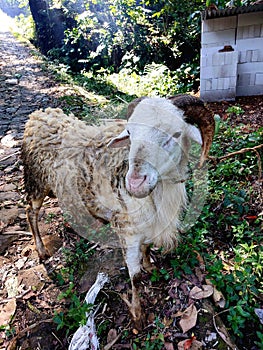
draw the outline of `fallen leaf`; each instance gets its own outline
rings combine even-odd
[[[165,349],[166,350],[174,350],[174,348],[173,343],[167,342],[164,343]]]
[[[213,286],[213,299],[217,307],[218,305],[220,308],[224,308],[226,303],[224,296],[220,291],[218,291],[209,279],[206,279],[206,283],[209,285]]]
[[[16,300],[17,299],[13,298],[6,303],[2,305],[0,305],[0,325],[6,325],[10,322],[11,318],[14,314],[16,310]]]
[[[202,343],[202,342],[195,340],[189,339],[187,339],[179,342],[178,345],[178,350],[198,350],[202,349],[203,344]],[[188,345],[190,340],[190,347],[188,347],[189,345]]]
[[[184,344],[184,350],[188,350],[190,349],[192,344],[196,338],[197,337],[193,336],[191,338],[186,340]]]
[[[107,343],[110,343],[116,339],[118,335],[117,336],[117,332],[116,329],[110,329],[107,336]]]
[[[181,320],[180,319],[179,323],[184,333],[191,329],[192,328],[196,325],[197,317],[197,310],[194,304],[191,304],[183,313]]]
[[[18,293],[17,291],[18,287],[18,280],[16,276],[11,276],[6,280],[5,285],[8,295],[9,298],[11,298],[15,297]]]
[[[206,298],[212,295],[214,290],[213,286],[209,285],[202,285],[202,289],[198,287],[197,286],[193,287],[189,294],[189,296],[190,298],[199,300],[200,299]]]

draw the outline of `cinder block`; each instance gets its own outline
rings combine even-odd
[[[238,15],[238,25],[239,27],[251,25],[256,24],[262,24],[263,12],[262,10],[262,12],[258,12],[252,13],[242,14]]]
[[[240,50],[239,55],[238,63],[242,63],[246,62],[246,51],[241,51]]]
[[[206,91],[210,91],[212,88],[212,79],[206,79],[205,82],[205,89]]]
[[[261,33],[261,26],[262,25],[258,24],[254,26],[254,37],[260,37]],[[263,18],[262,21],[263,23]]]
[[[230,77],[230,88],[232,89],[236,89],[237,81],[237,74],[233,75],[235,76]]]
[[[207,32],[203,33],[202,38],[202,44],[204,45],[213,44],[217,44],[218,46],[231,45],[235,45],[235,29],[227,29],[229,30],[224,30],[212,32]]]
[[[212,80],[212,85],[211,90],[217,90],[217,79],[215,78],[213,79]]]
[[[218,78],[218,82],[217,87],[218,90],[223,90],[224,88],[224,79],[222,78]]]
[[[237,67],[237,74],[252,73],[263,72],[263,62],[255,62],[251,63],[246,63],[238,64]]]
[[[228,91],[224,90],[208,91],[200,93],[200,97],[205,101],[209,102],[220,101],[230,101],[235,100],[236,94],[236,90],[234,89],[229,89]]]
[[[261,57],[260,50],[252,50],[252,54],[251,61],[253,62],[257,62],[261,60]]]
[[[253,50],[247,50],[246,53],[246,62],[251,62],[252,58],[252,54]]]
[[[237,85],[238,86],[249,86],[250,84],[250,73],[246,73],[244,74],[238,74]]]
[[[224,55],[224,63],[228,65],[233,64],[235,64],[236,66],[238,59],[238,53],[237,51],[233,51],[231,52],[225,52]]]
[[[224,78],[224,89],[226,90],[230,89],[230,78]]]
[[[236,75],[237,67],[236,63],[235,65],[229,65],[215,66],[213,70],[213,77],[218,78],[228,78]]]
[[[245,86],[237,87],[236,94],[238,96],[245,96],[262,95],[263,93],[263,85],[256,85],[254,86],[248,86],[250,87]]]
[[[255,85],[261,85],[262,87],[262,95],[263,93],[263,73],[261,72],[257,73],[255,75]]]
[[[214,53],[212,57],[212,64],[213,66],[224,65],[224,53]]]
[[[248,34],[249,38],[253,38],[254,36],[255,29],[254,25],[250,25],[252,26],[248,26]]]

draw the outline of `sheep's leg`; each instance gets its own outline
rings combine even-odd
[[[132,301],[130,302],[125,298],[123,298],[127,304],[129,308],[131,314],[136,327],[141,329],[142,323],[142,312],[140,300],[138,291],[137,287],[140,280],[140,269],[141,265],[140,264],[142,256],[142,253],[140,249],[141,244],[139,238],[132,236],[128,236],[130,237],[125,237],[125,258],[129,273],[131,281],[132,291]]]
[[[26,211],[27,219],[29,223],[31,231],[32,232],[36,248],[37,251],[40,259],[45,259],[45,258],[50,256],[50,255],[46,249],[43,242],[39,231],[38,224],[38,218],[39,212],[43,202],[44,198],[43,198],[35,200],[31,200],[29,205],[27,206]]]

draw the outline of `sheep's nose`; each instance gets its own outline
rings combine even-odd
[[[130,188],[133,190],[135,190],[141,186],[145,181],[147,177],[146,175],[142,176],[134,176],[128,177],[128,180],[127,178]]]

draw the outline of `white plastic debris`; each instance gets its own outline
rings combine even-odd
[[[95,324],[94,319],[97,309],[87,313],[86,314],[87,321],[85,326],[80,326],[76,332],[74,333],[73,337],[69,346],[69,350],[99,350],[99,342],[97,337]],[[102,273],[98,273],[97,277],[95,282],[87,293],[85,298],[86,304],[94,304],[96,298],[99,292],[103,287],[105,283],[109,281],[108,275]]]

